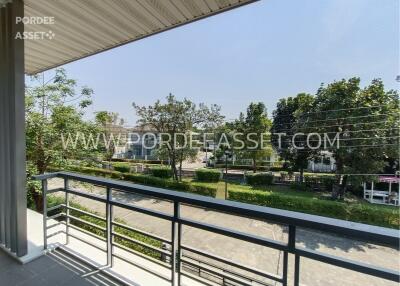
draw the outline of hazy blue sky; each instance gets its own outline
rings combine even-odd
[[[89,111],[106,110],[117,112],[132,125],[137,120],[131,104],[135,102],[141,105],[147,105],[166,96],[171,92],[179,98],[187,97],[196,102],[214,103],[222,106],[223,113],[229,118],[234,118],[253,101],[265,102],[270,114],[279,98],[295,95],[300,92],[315,93],[321,83],[354,76],[361,77],[364,85],[373,78],[382,78],[388,88],[397,88],[396,77],[399,65],[399,0],[262,0],[256,3],[175,29],[65,66],[71,78],[78,79],[79,83],[94,88],[94,104]]]

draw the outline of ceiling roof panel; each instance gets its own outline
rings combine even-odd
[[[41,38],[27,39],[25,43],[25,70],[27,74],[33,74],[52,68],[137,40],[210,16],[253,2],[258,0],[126,0],[25,0],[25,17],[54,17],[54,24],[25,24],[25,32],[32,32],[41,33]]]

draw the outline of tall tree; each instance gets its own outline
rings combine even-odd
[[[300,133],[306,133],[302,122],[305,115],[313,109],[311,107],[315,98],[309,94],[301,93],[294,97],[290,97],[282,99],[277,103],[277,107],[273,114],[273,121],[271,129],[272,137],[272,144],[279,155],[285,162],[287,168],[292,171],[300,171],[300,181],[303,181],[303,174],[308,165],[308,161],[315,155],[316,151],[309,148],[306,143],[306,135]]]
[[[103,134],[103,144],[101,146],[103,150],[99,150],[102,152],[103,156],[106,161],[110,161],[115,153],[117,145],[121,144],[121,139],[127,140],[127,138],[121,138],[122,135],[128,136],[126,134],[122,134],[123,130],[124,119],[120,117],[118,113],[114,112],[104,111],[99,111],[95,113],[95,121],[102,130]]]
[[[27,158],[36,168],[39,173],[44,173],[49,165],[62,162],[65,158],[75,156],[80,158],[79,152],[84,152],[84,148],[79,148],[64,150],[61,135],[62,134],[93,131],[95,127],[91,124],[83,120],[84,109],[92,103],[91,98],[93,90],[84,86],[77,93],[77,84],[75,80],[68,78],[64,69],[57,69],[53,77],[46,79],[44,73],[33,77],[34,85],[31,87],[27,87],[26,104],[26,122],[27,144]]]
[[[240,138],[244,143],[243,153],[246,157],[250,157],[252,160],[253,172],[257,172],[257,165],[259,160],[271,155],[271,146],[265,142],[270,141],[269,131],[271,127],[271,122],[268,118],[266,107],[261,101],[257,103],[251,103],[248,107],[245,116],[242,112],[238,118],[234,123],[234,128],[236,132],[244,134]]]
[[[87,133],[97,132],[96,125],[89,122],[85,122],[83,118],[85,108],[91,104],[91,97],[93,92],[90,88],[82,87],[79,91],[75,80],[68,78],[66,72],[62,69],[57,69],[51,78],[46,79],[44,73],[34,76],[31,81],[32,85],[26,88],[26,147],[28,178],[32,175],[46,172],[49,166],[54,165],[61,165],[65,164],[66,159],[89,158],[93,155],[81,145],[77,146],[79,148],[64,148],[62,140],[62,134],[77,134],[78,132]],[[28,201],[32,207],[35,203],[37,209],[41,210],[41,198],[37,184],[28,179]]]
[[[158,148],[165,148],[172,170],[174,179],[179,180],[177,165],[181,165],[182,161],[193,155],[193,154],[183,151],[184,143],[182,141],[182,136],[178,136],[179,133],[187,134],[192,131],[197,127],[202,127],[206,126],[212,122],[221,122],[223,117],[220,113],[220,107],[216,105],[207,106],[203,104],[198,105],[187,99],[180,100],[176,99],[174,95],[170,94],[166,99],[167,103],[162,103],[158,100],[154,105],[148,106],[140,106],[134,103],[133,106],[139,118],[138,125],[148,125],[155,129],[159,134],[163,134],[161,140],[161,146]]]
[[[398,119],[399,113],[399,94],[393,90],[385,90],[383,82],[379,79],[374,80],[367,86],[361,89],[359,77],[334,82],[326,86],[322,85],[318,90],[312,112],[305,122],[308,128],[314,132],[329,134],[330,139],[340,133],[339,149],[336,145],[327,147],[336,161],[337,184],[333,193],[334,197],[343,197],[349,177],[347,174],[370,174],[380,173],[388,164],[388,158],[399,158],[399,123]]]

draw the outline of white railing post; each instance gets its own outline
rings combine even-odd
[[[113,218],[112,211],[112,207],[111,203],[112,197],[112,192],[111,188],[107,187],[107,192],[106,213],[106,229],[107,249],[107,265],[113,267],[113,255],[112,236],[112,222]]]
[[[43,240],[44,250],[47,250],[47,193],[48,183],[47,179],[46,179],[42,181],[42,193],[43,211],[43,233],[44,235]]]
[[[68,194],[69,186],[69,180],[68,178],[64,178],[64,186],[65,198],[66,224],[66,244],[69,244],[70,240],[69,235],[70,216],[70,212],[69,193]]]

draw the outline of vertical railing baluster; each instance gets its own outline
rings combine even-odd
[[[300,256],[296,254],[295,257],[295,267],[294,280],[294,284],[295,286],[299,286],[300,280]]]
[[[112,268],[113,264],[113,260],[112,255],[113,257],[112,244],[112,207],[111,203],[112,197],[112,192],[111,188],[107,187],[107,191],[106,212],[106,229],[107,249],[107,265],[111,266]]]
[[[283,286],[287,286],[288,284],[288,254],[290,251],[292,254],[295,250],[296,229],[297,228],[293,225],[289,225],[288,228],[288,250],[286,250],[282,253],[284,254],[283,259],[283,265],[282,284]]]
[[[290,249],[286,253],[286,259],[283,260],[285,260],[286,268],[286,277],[285,284],[282,285],[287,285],[287,278],[288,262],[288,252],[292,253],[296,252],[295,251],[296,245],[296,226],[292,225],[289,225],[288,232],[288,249]]]
[[[69,244],[70,240],[69,234],[70,216],[70,211],[69,192],[68,194],[69,186],[69,179],[65,177],[64,180],[64,187],[65,197],[66,215],[66,244]]]
[[[295,250],[296,238],[296,227],[294,225],[290,225],[289,227],[288,242],[288,246],[290,251],[293,252]]]
[[[42,182],[42,193],[43,211],[43,236],[44,242],[43,240],[44,246],[44,250],[47,250],[47,193],[48,183],[47,179],[44,179]]]
[[[175,286],[176,285],[180,285],[176,283],[176,278],[178,277],[178,283],[180,283],[180,277],[179,273],[177,270],[178,263],[180,268],[180,257],[178,257],[178,256],[180,252],[180,243],[179,239],[180,235],[179,231],[177,231],[178,220],[180,216],[180,211],[179,202],[175,201],[174,204],[174,215],[171,227],[171,242],[172,246],[171,253],[171,285]],[[178,276],[177,275],[178,272]]]
[[[175,251],[176,247],[175,238],[175,220],[173,219],[171,223],[171,259],[170,257],[171,265],[171,285],[174,286],[175,286],[175,273],[176,269],[175,260]],[[175,207],[174,209],[174,219],[175,217]]]
[[[178,282],[178,286],[182,285],[181,284],[181,275],[182,267],[181,263],[182,253],[181,247],[182,241],[182,225],[179,221],[177,222],[178,226],[178,230],[177,249],[177,268]],[[180,212],[179,205],[178,203],[178,208],[177,213],[178,213],[177,217],[178,221],[180,217]]]
[[[114,265],[114,253],[113,236],[114,229],[113,220],[114,216],[113,214],[114,210],[112,202],[112,192],[110,189],[110,197],[108,202],[109,204],[109,208],[110,226],[110,240],[111,254],[110,252],[111,260],[111,265],[109,266],[113,267]]]
[[[289,252],[285,251],[283,253],[283,267],[282,280],[282,284],[283,286],[287,286],[288,284],[288,253]]]

